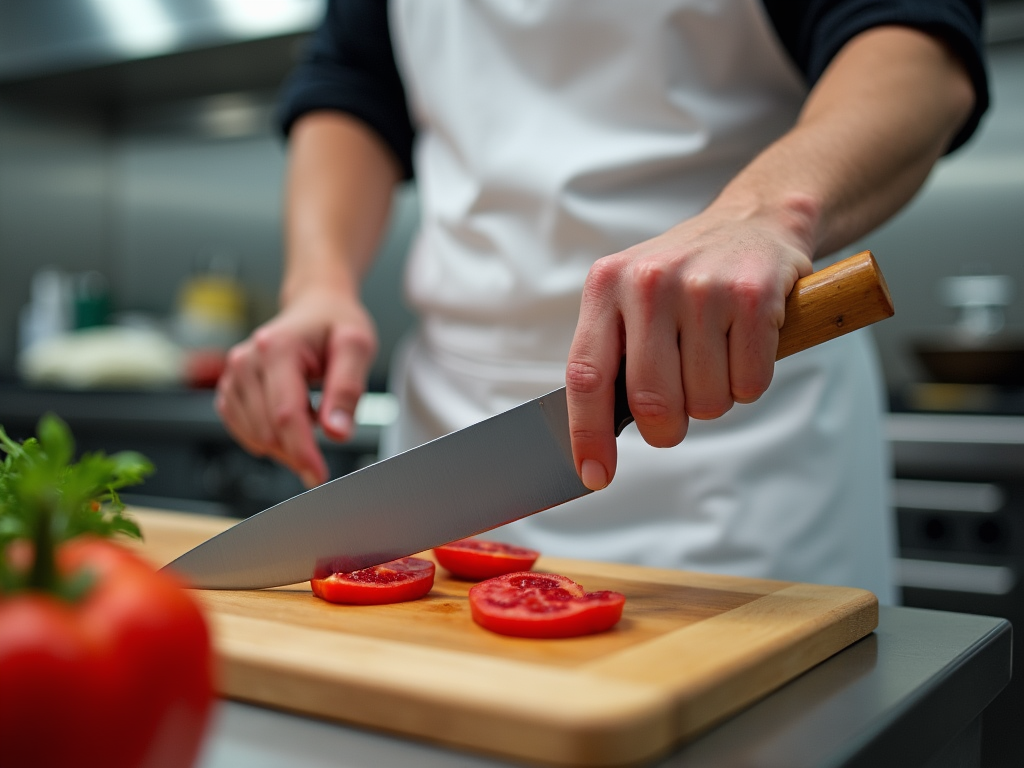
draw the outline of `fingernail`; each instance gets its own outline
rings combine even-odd
[[[307,489],[311,489],[319,485],[316,475],[312,471],[307,471],[300,474],[300,479]]]
[[[335,409],[328,414],[327,422],[328,426],[337,433],[347,434],[351,431],[353,423],[351,417],[346,411],[339,409]]]
[[[591,490],[600,490],[607,486],[608,482],[608,475],[603,465],[597,461],[592,459],[585,459],[581,465],[582,479],[585,486]]]

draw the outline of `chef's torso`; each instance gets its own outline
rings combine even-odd
[[[388,437],[388,450],[399,450],[457,429],[562,385],[585,277],[594,260],[653,237],[702,210],[753,156],[792,125],[807,92],[757,0],[449,0],[391,0],[392,37],[418,132],[415,162],[423,221],[407,270],[406,291],[421,320],[420,332],[396,361],[404,415]],[[865,479],[845,480],[842,468],[821,465],[847,458],[823,450],[814,437],[825,401],[842,400],[848,410],[879,409],[872,357],[856,338],[802,354],[801,365],[780,365],[771,391],[755,406],[736,409],[723,420],[695,425],[682,447],[661,451],[645,446],[634,430],[620,437],[620,471],[609,489],[508,527],[500,535],[559,554],[819,581],[855,582],[886,594],[887,571],[864,581],[888,550],[866,562],[866,549],[888,544],[886,521],[874,514],[865,545],[844,557],[839,549],[850,546],[849,512],[825,507]],[[787,445],[790,471],[767,472],[764,451],[778,459],[779,440]],[[778,510],[803,493],[806,511]],[[862,503],[885,507],[881,490]],[[878,437],[876,426],[861,437],[869,442]],[[789,568],[784,551],[803,565]],[[792,546],[811,547],[811,553],[792,553]]]
[[[407,287],[428,342],[453,355],[564,366],[578,314],[581,284],[594,260],[653,237],[703,209],[754,154],[792,125],[806,91],[757,0],[643,0],[639,4],[612,0],[487,0],[483,2],[400,0],[391,6],[396,48],[419,136],[414,162],[423,209],[422,231],[411,257]]]

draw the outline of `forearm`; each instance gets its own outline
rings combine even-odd
[[[827,255],[866,234],[896,212],[914,195],[971,111],[974,95],[970,82],[958,60],[939,42],[916,30],[884,26],[859,35],[842,49],[814,88],[795,127],[767,149],[727,186],[711,207],[734,216],[772,216],[803,250],[812,257]]]
[[[386,146],[371,129],[358,120],[341,113],[315,112],[302,117],[292,128],[286,195],[286,263],[280,299],[283,307],[309,287],[325,287],[358,295],[360,281],[371,263],[388,219],[393,189],[401,178],[398,163]]]

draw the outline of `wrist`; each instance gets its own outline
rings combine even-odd
[[[303,300],[312,294],[329,294],[337,296],[342,300],[360,300],[360,282],[359,277],[346,268],[341,259],[335,258],[318,259],[305,258],[300,265],[290,265],[286,275],[282,282],[279,297],[279,304],[282,309]]]
[[[812,195],[802,192],[783,192],[773,191],[766,195],[743,189],[736,189],[729,185],[709,207],[708,211],[738,221],[756,222],[811,258],[815,256],[821,241],[823,204]]]

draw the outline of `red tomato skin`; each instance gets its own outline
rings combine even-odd
[[[0,598],[0,764],[8,768],[69,765],[79,768],[182,768],[193,764],[201,745],[213,699],[212,660],[208,630],[198,607],[172,576],[158,572],[117,544],[85,538],[64,545],[57,555],[61,568],[70,570],[86,564],[95,575],[94,589],[80,602],[73,605],[39,593]]]
[[[569,638],[606,631],[615,625],[621,619],[626,597],[618,592],[605,591],[586,593],[581,586],[566,578],[553,574],[523,573],[509,574],[477,584],[469,590],[471,614],[474,621],[486,629],[504,635],[537,639]],[[557,586],[552,590],[544,589],[534,590],[543,593],[554,593],[554,599],[542,595],[530,600],[521,599],[527,590],[516,585],[526,578],[526,584],[550,580]]]
[[[336,573],[324,578],[310,580],[312,591],[318,597],[329,602],[353,605],[377,605],[411,601],[424,596],[432,589],[436,566],[430,561],[419,558],[401,558],[401,559],[349,574]],[[375,579],[373,572],[383,569],[401,574],[393,581]],[[365,580],[359,580],[357,574],[366,574]]]
[[[539,557],[539,552],[529,549],[480,539],[466,539],[432,549],[439,564],[455,576],[467,580],[485,580],[509,573],[528,571]]]

